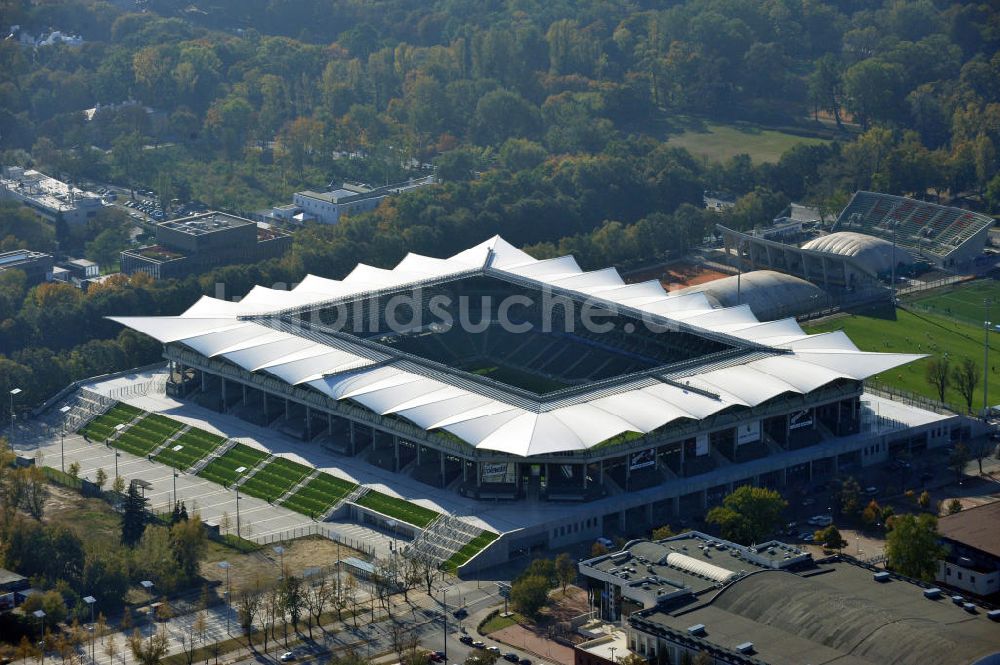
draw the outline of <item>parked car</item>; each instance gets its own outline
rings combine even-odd
[[[485,643],[481,641],[477,640],[472,643],[472,647],[479,649],[485,649],[486,647]]]
[[[533,665],[532,661],[527,658],[523,658],[519,660],[519,665]]]
[[[809,518],[808,522],[810,525],[819,526],[823,527],[828,526],[833,523],[832,517],[828,515],[817,515]]]
[[[878,491],[877,487],[873,486],[869,486],[865,488],[864,493],[865,495],[872,496],[877,495]]]
[[[294,652],[289,651],[282,654],[280,658],[280,662],[291,662],[296,660],[296,656]]]
[[[467,635],[462,635],[459,639],[460,642],[467,645],[472,645],[474,640],[471,636]]]
[[[814,534],[806,532],[803,532],[798,535],[798,539],[804,542],[809,543],[814,541]]]
[[[468,616],[468,612],[466,608],[458,608],[452,612],[454,618],[462,619]]]
[[[503,654],[503,658],[508,661],[514,663],[519,663],[520,657],[514,652],[508,652]]]
[[[498,646],[492,645],[494,646],[490,646],[486,647],[486,650],[492,653],[499,655],[501,651]]]

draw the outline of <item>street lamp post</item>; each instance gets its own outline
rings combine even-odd
[[[284,575],[283,556],[285,552],[285,547],[279,545],[272,548],[274,552],[278,554],[280,558],[280,574],[279,579],[284,579]]]
[[[240,512],[240,501],[241,499],[239,489],[239,485],[235,485],[236,495],[236,523],[237,537],[241,539]]]
[[[448,618],[448,609],[446,596],[447,590],[446,588],[441,591],[443,596],[442,600],[444,612],[443,613],[444,620],[443,637],[443,642],[444,646],[443,649],[445,663],[447,663],[447,652]]]
[[[220,561],[217,566],[226,571],[226,582],[227,586],[226,597],[226,607],[227,634],[230,634],[231,595],[230,576],[229,572],[230,566],[229,561]]]
[[[173,475],[173,503],[175,508],[178,503],[177,496],[177,492],[176,481],[179,475],[175,470],[172,475]]]
[[[33,615],[41,622],[41,634],[42,638],[40,642],[39,641],[41,656],[41,664],[44,665],[45,645],[45,621],[46,613],[40,609],[33,612]]]
[[[116,480],[117,480],[119,476],[118,465],[118,459],[121,455],[121,453],[117,451],[115,451],[115,476]]]
[[[64,448],[67,420],[67,413],[71,410],[70,406],[66,405],[60,408],[60,411],[63,415],[63,422],[61,430],[61,469],[64,474],[65,472],[65,452]]]
[[[149,615],[152,620],[152,609],[153,601],[152,588],[154,587],[154,583],[149,580],[144,580],[139,583],[146,591],[150,595],[149,606]],[[155,625],[154,627],[154,633],[155,631]]]
[[[11,451],[14,451],[15,429],[15,419],[13,403],[14,403],[14,398],[23,391],[19,388],[14,388],[9,391],[10,430],[10,435],[8,444]]]
[[[983,399],[983,419],[986,420],[988,415],[988,391],[989,369],[989,336],[991,323],[989,313],[992,302],[990,299],[984,299],[984,305],[985,309],[984,338]]]
[[[95,649],[96,627],[94,617],[94,606],[96,602],[96,598],[88,595],[81,600],[90,606],[91,616],[91,656],[92,662],[96,663],[95,656]]]

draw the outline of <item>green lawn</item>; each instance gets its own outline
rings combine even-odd
[[[567,387],[568,384],[505,365],[491,365],[473,370],[473,373],[507,384],[511,385],[540,394],[544,394]]]
[[[113,407],[103,414],[93,419],[85,426],[78,431],[92,440],[103,442],[114,433],[116,425],[130,422],[134,418],[143,412],[139,409],[123,403],[116,403]]]
[[[991,299],[996,305],[991,308],[990,317],[1000,321],[1000,281],[984,279],[906,297],[906,302],[911,302],[936,314],[949,318],[954,318],[979,325],[985,320],[984,300]]]
[[[460,566],[464,564],[474,556],[499,537],[498,534],[484,530],[473,539],[448,559],[443,565],[444,569],[453,572]]]
[[[248,470],[269,456],[267,453],[238,442],[234,447],[224,454],[207,464],[198,475],[203,478],[221,485],[230,486],[242,473],[235,470],[243,466]]]
[[[405,500],[389,496],[373,490],[366,493],[357,503],[362,506],[372,509],[386,515],[419,527],[424,528],[440,514],[436,512]]]
[[[897,309],[895,315],[889,314],[888,307],[881,310],[834,318],[820,324],[804,327],[810,333],[815,333],[843,329],[860,349],[870,351],[940,355],[948,353],[953,362],[966,358],[973,359],[982,372],[983,352],[983,330],[977,327],[943,317]],[[917,393],[936,400],[939,396],[926,379],[926,358],[878,375],[876,380],[894,387]],[[1000,402],[1000,376],[993,368],[1000,364],[1000,335],[991,332],[991,346],[998,349],[992,353],[989,387],[990,393],[996,397],[991,402]],[[945,401],[964,410],[964,401],[956,389],[948,388]],[[973,399],[973,410],[982,407],[982,389],[980,384]]]
[[[246,494],[269,501],[275,501],[315,470],[310,467],[279,457],[274,457],[243,484],[240,489]]]
[[[338,501],[356,488],[358,484],[338,478],[326,473],[320,473],[288,498],[282,505],[285,507],[311,517],[318,517],[323,515]]]
[[[146,416],[123,431],[113,444],[116,448],[138,456],[146,456],[159,446],[182,427],[181,423],[157,414],[152,414]]]
[[[669,136],[667,140],[668,145],[686,149],[693,154],[704,157],[710,161],[724,162],[735,155],[743,153],[749,154],[755,164],[767,162],[776,163],[783,153],[798,144],[812,145],[830,143],[826,140],[801,136],[769,129],[760,129],[749,126],[706,122],[695,128],[687,129],[681,133]]]
[[[181,470],[185,470],[189,468],[195,463],[209,455],[224,442],[225,438],[197,428],[192,428],[184,433],[157,455],[154,460]],[[174,449],[179,446],[179,450]]]

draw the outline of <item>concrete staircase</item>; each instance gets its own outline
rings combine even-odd
[[[148,456],[152,458],[157,456],[164,450],[170,446],[182,435],[186,432],[191,429],[191,425],[184,425],[160,445],[150,452]]]
[[[437,565],[442,564],[480,534],[481,529],[457,517],[447,514],[442,514],[425,527],[421,532],[410,544],[406,550],[408,554],[429,559]]]
[[[291,496],[298,491],[310,481],[319,476],[321,472],[317,469],[314,469],[313,472],[304,477],[301,481],[287,491],[272,503],[279,505],[289,498]]]
[[[370,491],[370,488],[364,485],[358,485],[353,491],[339,500],[322,516],[321,521],[327,521],[343,506],[348,503],[354,503],[361,499],[366,494]]]
[[[241,486],[274,458],[274,456],[269,455],[261,460],[254,466],[247,470],[233,483],[231,487],[239,487]]]
[[[223,455],[233,448],[239,441],[235,439],[227,439],[209,455],[193,464],[190,468],[186,470],[186,473],[196,475],[208,465],[212,461]]]

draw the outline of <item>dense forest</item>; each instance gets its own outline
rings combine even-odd
[[[611,264],[626,267],[663,259],[701,242],[719,220],[743,228],[768,220],[791,200],[811,202],[828,212],[837,210],[857,188],[1000,207],[997,147],[1000,143],[1000,14],[990,4],[925,0],[852,0],[500,1],[314,0],[148,0],[138,12],[95,0],[0,0],[0,27],[35,35],[55,29],[83,36],[83,45],[24,46],[16,36],[0,42],[0,163],[34,166],[64,177],[154,188],[165,201],[197,199],[226,210],[247,211],[289,201],[292,191],[345,180],[392,181],[423,173],[433,164],[442,183],[392,200],[332,227],[309,227],[297,233],[292,252],[280,261],[225,269],[177,283],[119,279],[87,295],[53,284],[30,289],[8,276],[0,286],[0,384],[30,386],[24,403],[36,402],[71,379],[156,358],[157,350],[100,318],[109,314],[174,313],[219,284],[238,295],[254,284],[294,283],[308,272],[339,278],[358,261],[390,266],[408,251],[444,256],[498,233],[540,257],[573,251],[587,268]],[[709,120],[808,134],[830,140],[795,146],[774,163],[738,156],[712,163],[665,142],[670,136]],[[0,208],[0,244],[73,245],[66,229],[38,229],[10,206]],[[699,209],[705,189],[726,190],[740,198],[722,218]],[[122,241],[120,221],[104,219],[77,243]],[[101,106],[89,121],[82,111]]]

